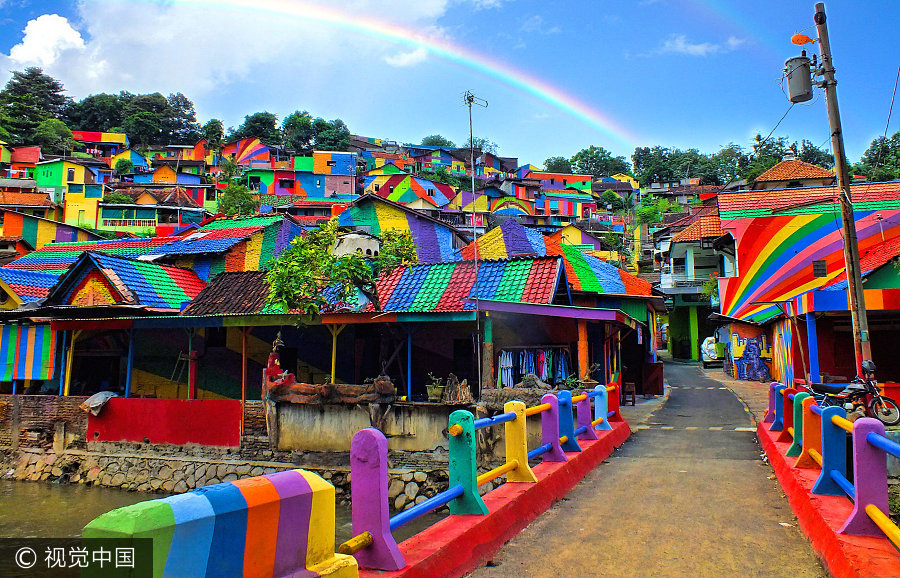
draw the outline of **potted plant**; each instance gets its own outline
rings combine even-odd
[[[429,401],[437,403],[441,402],[445,386],[443,384],[443,378],[438,377],[429,371],[428,376],[432,383],[426,385],[427,392]]]

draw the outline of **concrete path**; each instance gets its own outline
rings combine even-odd
[[[667,363],[664,371],[672,390],[668,401],[637,428],[633,437],[602,466],[587,476],[564,500],[549,510],[500,551],[490,566],[472,574],[478,578],[520,576],[711,576],[774,576],[811,577],[827,576],[796,522],[769,465],[763,464],[750,417],[733,393],[718,382],[704,377],[697,366]]]

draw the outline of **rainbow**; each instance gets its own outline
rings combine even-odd
[[[595,108],[543,80],[504,63],[455,44],[447,40],[423,35],[420,31],[367,16],[363,17],[329,7],[298,0],[174,0],[168,3],[157,0],[142,0],[152,4],[206,6],[218,10],[225,8],[256,13],[269,13],[281,16],[288,16],[359,34],[412,48],[424,48],[427,52],[450,62],[472,70],[510,86],[523,93],[553,106],[583,123],[594,128],[624,145],[632,146],[641,140],[632,133]]]

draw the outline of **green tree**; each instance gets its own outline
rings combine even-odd
[[[162,126],[161,121],[158,115],[152,112],[146,111],[139,111],[125,118],[122,127],[133,144],[139,149],[145,150],[149,145],[159,143],[162,132]]]
[[[262,143],[268,145],[279,145],[282,139],[281,132],[277,127],[278,121],[275,114],[264,111],[245,116],[244,122],[229,136],[229,140],[236,140],[246,138],[259,138]]]
[[[610,189],[608,189],[601,194],[600,200],[603,207],[615,211],[619,211],[624,207],[622,199],[619,195]]]
[[[64,94],[64,88],[61,82],[46,74],[39,67],[30,67],[22,71],[14,71],[0,94],[0,112],[4,117],[4,127],[12,140],[17,143],[28,143],[33,141],[34,131],[41,122],[47,119],[61,117],[69,100]]]
[[[719,180],[722,184],[727,184],[740,179],[743,172],[749,163],[749,157],[740,146],[730,142],[729,144],[710,156],[710,160],[718,176]]]
[[[567,158],[560,156],[553,156],[544,161],[544,169],[549,172],[571,174],[572,172],[572,162]]]
[[[247,187],[243,185],[232,183],[225,188],[219,197],[218,202],[218,211],[228,216],[241,215],[248,215],[255,214],[258,209],[258,204]]]
[[[45,150],[57,152],[64,154],[68,151],[71,151],[75,144],[72,132],[62,121],[54,118],[48,118],[37,125],[32,138],[33,142],[41,147]]]
[[[880,137],[873,140],[857,164],[853,168],[854,173],[865,175],[870,182],[882,182],[900,179],[900,131],[888,138]]]
[[[820,148],[808,140],[803,139],[800,145],[798,157],[799,160],[829,169],[834,166],[834,158],[832,154]]]
[[[210,151],[218,152],[222,147],[224,136],[224,126],[221,120],[213,118],[203,125],[203,126],[200,130],[201,137],[207,140],[206,149]]]
[[[109,204],[134,204],[134,199],[128,195],[120,192],[113,191],[104,195],[103,202]]]
[[[425,146],[444,147],[455,147],[454,142],[446,138],[439,134],[434,134],[424,137],[421,142],[421,145]]]
[[[281,124],[283,147],[296,151],[309,152],[313,149],[313,145],[316,135],[312,116],[306,111],[300,111],[298,110],[287,116]]]
[[[785,137],[780,137],[764,139],[759,133],[755,135],[749,162],[743,174],[744,178],[750,183],[754,182],[757,177],[783,160],[786,155],[791,151],[788,141]]]
[[[629,166],[624,156],[614,156],[608,151],[602,147],[591,146],[581,150],[572,157],[571,162],[573,171],[577,174],[589,174],[596,178],[621,173],[625,173],[629,172]]]
[[[325,293],[328,288],[332,298],[345,302],[354,302],[359,290],[370,299],[377,311],[382,310],[375,289],[375,281],[380,271],[390,269],[398,265],[417,263],[416,246],[408,232],[390,231],[383,232],[383,242],[378,256],[370,259],[358,253],[336,256],[330,251],[336,242],[338,232],[337,219],[332,219],[301,237],[297,237],[272,265],[265,277],[270,286],[269,302],[286,310],[292,310],[307,314],[320,312],[328,303]]]
[[[473,141],[473,145],[476,150],[480,150],[484,153],[488,153],[497,156],[499,148],[497,144],[490,140],[486,138],[482,137],[474,137]]]
[[[220,182],[230,182],[238,173],[240,167],[235,160],[229,157],[222,160],[219,166],[220,172],[219,174],[220,178]]]
[[[131,160],[124,158],[120,158],[122,159],[117,160],[115,164],[114,169],[117,175],[121,175],[133,173],[134,166]]]
[[[201,136],[200,127],[197,121],[196,114],[193,102],[180,92],[167,96],[168,107],[165,111],[162,123],[163,131],[170,142],[181,144],[194,144]]]
[[[90,95],[80,101],[70,103],[65,110],[65,118],[68,125],[76,130],[93,130],[107,132],[112,128],[120,126],[124,119],[124,106],[118,95],[103,93]]]
[[[336,119],[331,122],[318,118],[313,123],[316,132],[314,142],[315,150],[340,151],[346,151],[349,147],[351,134],[349,129],[341,119]]]

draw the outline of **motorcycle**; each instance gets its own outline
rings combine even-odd
[[[865,360],[862,364],[864,379],[858,376],[846,386],[811,383],[809,388],[821,407],[836,406],[842,406],[849,413],[862,407],[866,415],[877,419],[889,426],[897,425],[900,421],[900,405],[891,398],[881,395],[874,377],[875,371],[875,364],[870,360]]]

